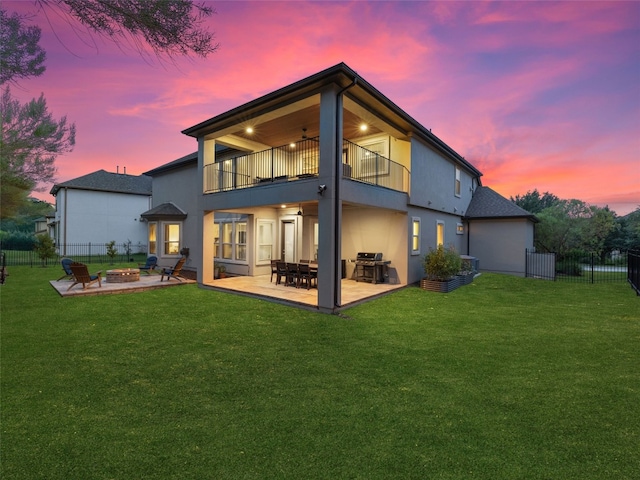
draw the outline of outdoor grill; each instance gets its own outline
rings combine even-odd
[[[391,262],[383,259],[382,253],[358,252],[355,262],[355,281],[365,281],[373,283],[383,283],[388,275],[388,266]]]

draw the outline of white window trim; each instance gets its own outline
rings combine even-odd
[[[219,236],[217,245],[218,247],[218,255],[222,255],[223,251],[223,246],[229,244],[229,242],[223,242],[224,232],[224,225],[231,224],[231,258],[224,258],[221,256],[215,256],[216,245],[214,241],[214,260],[220,262],[240,264],[248,264],[248,254],[246,259],[241,260],[237,258],[237,249],[238,245],[245,245],[245,251],[248,244],[248,237],[247,239],[247,243],[241,244],[237,242],[237,224],[243,224],[248,225],[247,219],[233,219],[231,220],[217,221],[213,223],[218,225]]]
[[[274,257],[274,250],[276,246],[276,240],[277,236],[276,231],[276,221],[269,219],[256,219],[255,244],[255,253],[256,265],[269,265],[271,261]],[[271,242],[267,244],[261,244],[259,238],[260,226],[264,224],[264,225],[268,224],[271,225],[271,233],[272,235]],[[260,260],[260,252],[261,246],[271,245],[271,251],[270,255],[268,259]]]
[[[183,235],[184,229],[182,221],[163,221],[159,222],[159,227],[160,227],[156,233],[156,238],[157,250],[160,249],[157,255],[160,257],[169,258],[178,258],[182,256],[180,252],[183,247]],[[165,253],[165,247],[167,242],[165,236],[165,225],[179,225],[178,253],[174,254]]]
[[[418,217],[412,217],[411,222],[410,228],[411,228],[410,234],[411,242],[411,255],[420,255],[421,251],[420,247],[421,243],[422,228],[421,227],[421,219]],[[418,225],[418,231],[416,236],[414,233],[414,225],[416,222]],[[414,241],[415,236],[417,239],[417,245],[418,245],[417,249],[413,249]]]
[[[461,197],[462,186],[461,183],[461,170],[456,165],[455,169],[454,190],[454,195],[457,197]]]

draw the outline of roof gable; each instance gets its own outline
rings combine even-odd
[[[187,217],[187,213],[175,204],[172,202],[168,202],[159,205],[141,214],[141,217],[148,220],[161,219],[183,219]]]
[[[49,193],[56,195],[60,189],[64,188],[129,194],[150,196],[152,192],[151,181],[151,177],[144,175],[136,176],[124,174],[106,172],[105,170],[98,170],[98,171],[64,182],[54,185]]]
[[[485,186],[480,186],[475,191],[466,213],[466,218],[471,219],[527,218],[537,223],[538,219],[532,214],[496,192],[490,188]]]

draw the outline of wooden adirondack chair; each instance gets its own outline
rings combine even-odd
[[[162,269],[162,274],[161,281],[164,281],[166,275],[168,282],[172,277],[181,282],[183,281],[180,277],[180,273],[186,261],[186,257],[183,256],[176,264],[174,267],[166,267]]]
[[[74,262],[69,265],[74,277],[74,283],[66,290],[68,291],[76,285],[82,283],[83,289],[84,290],[92,284],[97,282],[100,288],[101,286],[101,270],[92,275],[88,273],[88,268],[85,264]]]

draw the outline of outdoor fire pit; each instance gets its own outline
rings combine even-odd
[[[106,278],[107,282],[112,283],[123,283],[134,282],[139,281],[140,277],[140,270],[136,268],[128,268],[126,269],[119,269],[107,270],[106,274]]]

